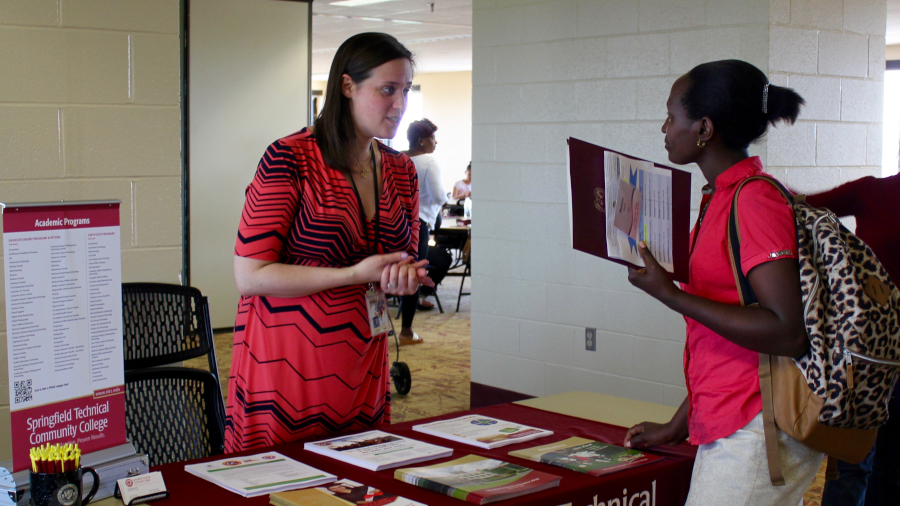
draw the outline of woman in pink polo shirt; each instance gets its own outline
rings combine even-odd
[[[795,357],[803,356],[809,345],[803,321],[794,216],[782,195],[764,180],[748,183],[741,192],[738,204],[742,269],[760,301],[759,307],[741,307],[727,248],[727,222],[734,193],[742,179],[764,172],[760,158],[748,156],[747,146],[764,135],[769,124],[795,122],[804,99],[790,89],[772,85],[760,70],[744,61],[730,60],[701,64],[674,82],[667,104],[668,115],[662,127],[670,162],[678,164],[696,163],[706,179],[699,218],[691,234],[690,283],[676,286],[642,243],[640,247],[647,268],[629,271],[629,281],[686,318],[687,326],[684,366],[688,396],[670,422],[663,424],[645,422],[628,429],[625,446],[640,447],[662,444],[678,444],[689,437],[692,444],[699,445],[687,505],[797,505],[814,477],[823,456],[779,431],[779,444],[786,485],[774,487],[769,478],[761,412],[758,353]]]

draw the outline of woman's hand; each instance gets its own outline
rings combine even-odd
[[[624,442],[624,447],[629,448],[642,448],[664,444],[672,446],[676,446],[683,442],[687,437],[687,431],[673,427],[672,422],[664,424],[649,422],[643,422],[632,427],[627,431]]]
[[[647,247],[644,241],[639,241],[638,246],[639,253],[644,262],[645,267],[641,269],[628,268],[628,280],[634,286],[644,291],[661,302],[665,303],[677,294],[680,290],[673,282],[669,274],[655,259]]]
[[[343,286],[381,282],[384,289],[390,282],[394,288],[386,288],[386,292],[392,295],[406,295],[414,293],[420,284],[433,285],[424,268],[428,261],[414,263],[408,252],[396,252],[387,254],[373,255],[350,267],[338,268],[291,265],[273,261],[266,261],[236,256],[234,258],[234,267],[235,279],[239,292],[243,296],[292,297],[300,297]]]
[[[393,264],[408,263],[412,260],[407,252],[396,252],[392,253],[371,255],[350,268],[352,272],[352,284],[361,284],[378,282],[382,281],[382,275],[385,269]]]
[[[434,287],[433,281],[427,275],[426,267],[428,260],[421,260],[412,264],[412,258],[408,257],[399,262],[387,265],[383,268],[380,280],[380,285],[385,294],[390,295],[413,295],[418,289],[419,285],[423,284]]]
[[[688,436],[688,417],[689,403],[686,397],[668,423],[662,424],[650,422],[643,422],[628,429],[624,441],[624,447],[629,448],[640,448],[663,444],[674,446],[683,442]]]

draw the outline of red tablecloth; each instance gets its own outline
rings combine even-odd
[[[654,506],[683,505],[687,496],[696,448],[686,444],[676,447],[656,447],[650,453],[666,456],[661,461],[600,477],[594,477],[561,468],[515,458],[508,455],[510,451],[546,444],[576,436],[620,445],[627,429],[514,404],[504,404],[475,410],[380,427],[380,430],[455,449],[452,457],[419,463],[413,466],[431,465],[472,454],[509,461],[563,477],[559,487],[500,502],[508,506],[555,506],[559,505],[584,506]],[[461,416],[472,412],[555,431],[552,436],[490,450],[486,450],[413,431],[412,425]],[[303,441],[240,453],[246,455],[272,450],[342,478],[346,478],[434,506],[462,506],[465,502],[395,480],[392,469],[374,472],[303,450]],[[220,504],[238,504],[252,506],[269,504],[267,495],[246,499],[184,471],[184,464],[222,459],[218,456],[182,463],[174,463],[156,467],[151,470],[162,471],[171,498],[158,503],[166,506]]]

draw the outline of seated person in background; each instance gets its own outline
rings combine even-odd
[[[869,176],[852,181],[826,192],[807,197],[807,202],[814,206],[829,209],[840,217],[853,215],[856,219],[856,235],[869,245],[896,285],[900,278],[900,213],[900,174],[880,179]],[[875,445],[867,457],[859,465],[838,461],[839,479],[826,482],[821,506],[855,506],[889,504],[890,497],[900,497],[900,389],[895,387],[888,406],[890,416],[887,423],[879,429]]]
[[[471,197],[471,161],[465,171],[465,178],[456,182],[453,188],[451,199],[455,201],[463,200],[466,198]]]

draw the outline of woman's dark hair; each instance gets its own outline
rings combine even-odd
[[[348,148],[355,143],[356,133],[349,100],[342,92],[342,75],[347,74],[355,84],[369,78],[373,69],[394,59],[405,58],[413,65],[414,61],[412,53],[390,34],[370,32],[358,34],[349,38],[338,48],[332,63],[326,89],[326,100],[322,110],[314,124],[316,141],[321,151],[326,164],[341,171],[349,172],[355,161],[353,149]]]
[[[415,148],[421,139],[431,137],[437,130],[439,128],[426,118],[421,119],[410,123],[407,132],[407,138],[409,142],[409,149],[411,150]]]
[[[806,101],[792,89],[768,84],[768,80],[764,73],[750,63],[738,60],[722,60],[698,65],[688,72],[689,86],[682,98],[682,102],[689,117],[695,121],[708,116],[726,147],[732,150],[743,150],[766,133],[768,125],[783,121],[793,124],[799,115],[800,106]]]

